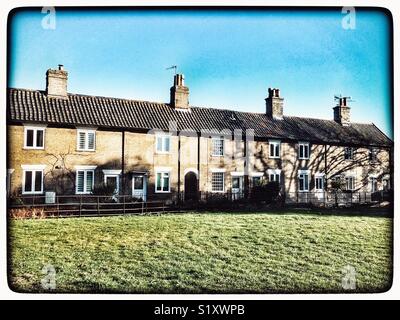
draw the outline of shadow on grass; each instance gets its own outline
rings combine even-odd
[[[302,214],[334,216],[342,216],[365,217],[388,217],[392,218],[394,212],[393,207],[363,207],[358,207],[329,208],[294,207],[276,208],[259,208],[245,209],[241,208],[235,209],[213,209],[192,211],[192,213],[206,214],[255,214],[253,213],[264,214],[289,215],[294,214]]]

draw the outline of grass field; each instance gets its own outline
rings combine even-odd
[[[41,285],[43,265],[51,264],[55,267],[56,292],[123,292],[146,293],[245,293],[298,292],[334,292],[349,291],[342,288],[343,267],[350,265],[356,269],[356,291],[367,292],[378,292],[388,290],[391,284],[391,238],[392,218],[378,217],[324,216],[313,214],[268,214],[264,213],[250,214],[199,214],[192,214],[157,216],[52,219],[44,220],[10,220],[9,283],[13,290],[27,292],[45,291]]]

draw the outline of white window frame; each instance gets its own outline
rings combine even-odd
[[[299,142],[298,145],[298,159],[302,160],[306,160],[310,159],[310,143],[308,142]],[[300,151],[301,145],[303,148],[303,155],[301,158],[300,154]],[[305,150],[307,150],[307,156],[305,156]]]
[[[314,188],[316,192],[320,192],[325,190],[325,174],[321,173],[316,173],[314,178],[314,182],[315,184]],[[322,188],[317,188],[317,179],[321,179],[322,183]]]
[[[104,181],[104,185],[107,186],[107,178],[110,177],[115,177],[116,179],[116,194],[119,194],[119,187],[120,175],[122,171],[123,170],[111,170],[103,169]]]
[[[155,152],[158,154],[170,154],[171,152],[171,136],[172,136],[171,134],[163,133],[157,133],[155,136]],[[166,149],[166,140],[169,140],[169,149],[167,152]],[[161,139],[161,150],[158,149],[158,140]]]
[[[22,194],[43,194],[44,190],[44,173],[45,165],[21,165],[22,170],[23,168],[22,185]],[[25,186],[26,172],[32,172],[32,181],[31,183],[32,191],[27,191],[25,190]],[[41,182],[41,190],[39,191],[34,191],[35,182],[36,176],[36,172],[41,172],[42,177]]]
[[[281,157],[281,141],[279,140],[269,140],[268,150],[269,154],[269,158],[278,159],[282,158]],[[273,145],[274,155],[271,155],[271,145]],[[279,154],[277,157],[276,152],[276,146],[278,146],[278,150]]]
[[[353,173],[352,175],[345,175],[344,179],[345,183],[345,190],[348,191],[354,191],[356,188],[356,177]],[[351,178],[353,182],[352,183],[352,188],[348,188],[348,179]]]
[[[214,157],[223,157],[225,153],[225,141],[224,137],[212,137],[211,140],[211,155]],[[214,143],[217,141],[221,141],[222,143],[222,154],[217,154],[213,151],[215,151],[215,148]]]
[[[96,129],[81,128],[77,128],[77,151],[79,151],[92,152],[96,150],[96,139],[97,141],[96,133]],[[81,132],[85,134],[85,146],[84,148],[80,148],[79,137]],[[93,133],[94,137],[93,149],[89,149],[88,147],[89,143],[88,135],[89,133]]]
[[[310,171],[308,170],[298,170],[298,192],[309,192],[310,188]],[[300,176],[305,176],[303,175],[307,175],[307,189],[300,190]]]
[[[154,182],[155,189],[155,193],[170,193],[171,191],[171,171],[173,171],[169,168],[156,168],[155,173],[155,184]],[[167,174],[168,174],[168,190],[166,191],[163,190],[164,186],[164,175]],[[157,182],[157,178],[158,174],[161,174],[161,190],[157,190],[158,185]]]
[[[225,171],[224,169],[218,170],[215,169],[211,171],[211,192],[214,193],[224,193],[226,189],[225,182]],[[222,175],[222,190],[214,190],[213,187],[213,174],[215,174],[216,173],[221,173]]]
[[[45,132],[46,126],[38,125],[24,125],[24,149],[34,149],[41,150],[45,149]],[[43,131],[43,146],[41,147],[39,147],[36,145],[37,141],[37,131],[40,131],[38,130]],[[29,130],[33,130],[33,146],[28,146],[27,143],[27,131]]]
[[[270,182],[275,181],[277,180],[271,179],[271,176],[276,176],[274,177],[278,176],[279,177],[278,180],[279,185],[281,182],[281,170],[279,169],[268,169],[267,171],[268,177],[268,181]]]
[[[87,192],[87,172],[91,171],[93,176],[91,189],[93,190],[95,183],[95,168],[96,170],[97,166],[75,166],[75,194],[92,194],[92,192]],[[84,182],[83,189],[84,190],[83,192],[79,192],[78,189],[78,173],[79,171],[83,171],[84,173],[84,177],[83,184]]]

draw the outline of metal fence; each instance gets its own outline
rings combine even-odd
[[[211,202],[262,202],[270,202],[274,203],[279,202],[289,205],[298,204],[306,204],[322,206],[350,206],[360,204],[365,204],[378,203],[384,201],[392,201],[392,194],[390,191],[366,192],[330,192],[326,191],[320,192],[289,192],[281,193],[274,199],[270,198],[262,199],[254,197],[251,191],[247,192],[200,192],[193,194],[187,194],[183,192],[179,196],[180,202],[202,202],[206,203]]]
[[[143,201],[144,200],[127,195],[102,196],[96,195],[55,195],[51,197],[40,195],[24,195],[9,197],[8,202],[8,208],[13,210],[24,209],[41,211],[46,216],[60,217],[71,216],[98,216],[134,214],[139,215],[149,214],[179,212],[192,209],[223,208],[244,208],[248,205],[257,203],[289,205],[306,205],[331,207],[350,206],[377,203],[384,201],[392,201],[392,192],[380,191],[375,193],[361,192],[291,192],[280,194],[276,199],[255,199],[250,192],[204,192],[171,194],[172,199]]]
[[[42,210],[45,216],[53,216],[57,217],[70,216],[95,216],[116,215],[135,214],[139,215],[160,213],[169,212],[176,208],[167,205],[165,201],[143,201],[134,197],[121,195],[119,196],[77,195],[55,196],[54,201],[50,201],[46,196],[23,196],[11,197],[8,199],[9,209],[31,209]]]

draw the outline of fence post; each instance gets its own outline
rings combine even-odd
[[[142,199],[141,208],[141,215],[145,214],[144,213],[144,202]]]
[[[97,196],[97,214],[100,215],[100,209],[99,211],[100,207],[99,209],[100,205],[100,201],[99,200],[100,196]]]
[[[59,196],[56,196],[57,210],[57,216],[59,217],[60,214],[59,209]]]
[[[126,210],[125,206],[126,200],[126,195],[123,195],[123,215],[125,215]]]
[[[79,217],[81,217],[82,205],[82,195],[81,193],[80,198],[79,213]]]

